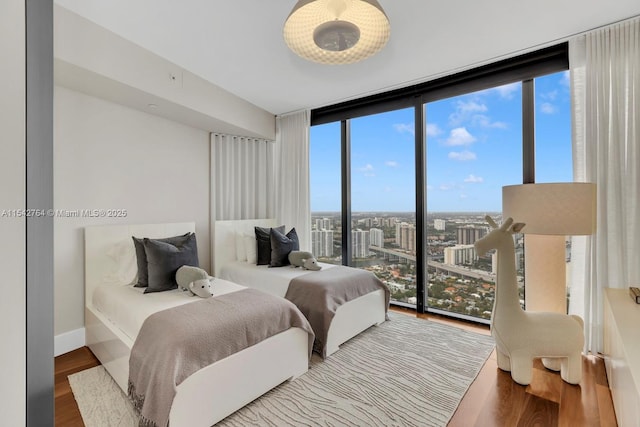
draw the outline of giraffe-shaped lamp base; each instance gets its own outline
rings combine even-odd
[[[499,227],[488,215],[486,218],[492,228],[491,232],[474,244],[479,256],[491,249],[497,249],[497,270],[495,297],[491,323],[491,334],[496,342],[497,360],[499,369],[511,372],[512,379],[519,384],[527,385],[531,382],[533,369],[533,359],[542,357],[542,363],[546,368],[560,372],[562,379],[571,384],[579,384],[582,376],[582,350],[584,343],[583,321],[580,317],[548,312],[526,312],[520,307],[515,266],[515,249],[512,235],[520,231],[526,225],[522,223],[514,223],[510,217]]]

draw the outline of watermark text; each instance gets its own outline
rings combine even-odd
[[[0,218],[12,218],[45,217],[68,218],[122,218],[127,217],[128,214],[126,209],[77,209],[73,210],[63,209],[4,209],[0,211]]]

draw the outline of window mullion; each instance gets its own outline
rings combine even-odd
[[[426,147],[426,109],[421,97],[416,97],[414,106],[415,112],[415,165],[416,187],[416,236],[417,240],[416,249],[416,283],[417,287],[416,302],[416,309],[418,313],[425,313],[425,308],[426,290],[428,278],[427,269],[427,258],[426,254],[427,244],[427,223],[426,214],[427,210],[426,189],[426,156],[427,152]]]
[[[535,88],[533,79],[529,79],[522,82],[522,112],[523,152],[523,184],[535,183]]]
[[[351,211],[351,147],[350,124],[350,119],[341,120],[341,135],[342,179],[341,179],[342,193],[342,265],[350,265],[352,261]]]

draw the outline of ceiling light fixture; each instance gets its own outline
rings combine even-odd
[[[299,0],[285,22],[283,33],[285,41],[291,50],[301,57],[314,62],[326,64],[345,64],[357,62],[369,57],[380,51],[386,44],[390,35],[390,26],[388,18],[376,0]]]

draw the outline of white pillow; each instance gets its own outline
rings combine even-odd
[[[246,260],[248,263],[255,264],[257,263],[257,243],[255,235],[248,234],[244,234],[243,239]]]
[[[247,261],[246,254],[244,243],[244,234],[239,232],[238,231],[235,235],[236,258],[237,261]]]
[[[136,254],[132,241],[128,240],[117,243],[107,249],[106,255],[111,261],[108,272],[103,279],[104,283],[115,284],[133,284],[137,283],[137,278],[138,274]]]

